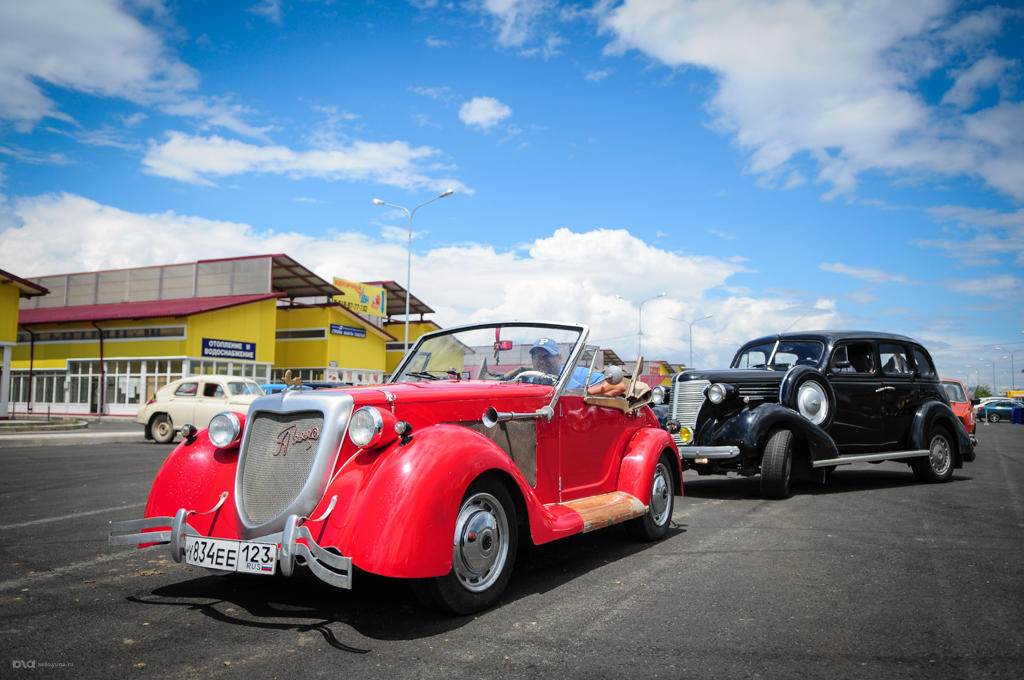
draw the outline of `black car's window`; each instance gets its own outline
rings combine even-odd
[[[873,374],[875,370],[872,344],[867,342],[854,342],[838,346],[833,355],[830,365],[830,372],[837,373]]]
[[[198,383],[192,382],[188,382],[180,385],[175,392],[175,396],[196,396],[198,388]]]
[[[781,341],[752,346],[741,350],[733,364],[733,368],[768,368],[774,370],[787,370],[794,365],[818,365],[824,350],[824,345],[819,341]]]
[[[936,377],[936,372],[934,366],[925,352],[921,348],[915,347],[913,351],[914,362],[916,369],[921,376],[926,377]],[[957,384],[956,386],[962,393],[962,388]],[[966,399],[962,399],[959,401],[966,401]]]
[[[907,375],[911,373],[910,364],[908,360],[907,351],[904,346],[891,343],[880,343],[879,348],[880,359],[882,366],[882,372],[887,375]]]

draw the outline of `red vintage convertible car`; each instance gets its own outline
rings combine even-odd
[[[491,605],[508,584],[521,538],[538,544],[624,522],[630,533],[643,540],[661,540],[668,532],[676,494],[682,494],[679,452],[648,406],[650,391],[639,379],[641,360],[626,379],[609,367],[605,377],[598,363],[602,354],[586,342],[589,331],[585,325],[517,322],[456,327],[422,336],[385,385],[314,391],[289,390],[257,399],[247,413],[218,413],[206,431],[184,426],[184,440],[170,455],[154,480],[143,519],[111,524],[110,544],[145,546],[169,542],[173,559],[220,572],[291,575],[298,564],[337,588],[352,588],[354,568],[388,577],[410,579],[419,598],[429,606],[463,615]],[[624,380],[616,388],[603,389],[617,378]]]

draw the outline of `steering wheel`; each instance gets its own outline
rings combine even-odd
[[[518,374],[515,379],[521,382],[536,384],[554,385],[557,380],[557,376],[537,370],[527,370]]]

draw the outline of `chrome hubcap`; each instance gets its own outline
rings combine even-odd
[[[453,559],[453,569],[460,582],[468,591],[479,592],[485,590],[493,584],[500,575],[508,555],[509,545],[509,528],[504,509],[494,497],[486,493],[477,493],[467,500],[460,510],[456,525]]]
[[[933,471],[938,475],[943,475],[949,470],[952,460],[950,445],[944,436],[940,435],[935,435],[932,439],[930,446],[929,460]]]
[[[672,502],[672,494],[668,470],[663,463],[659,463],[656,469],[652,488],[651,503],[651,513],[654,524],[660,526],[666,522],[669,518]]]
[[[797,397],[797,406],[800,413],[814,424],[821,424],[828,417],[828,400],[824,390],[820,384],[814,381],[809,381],[800,386]]]

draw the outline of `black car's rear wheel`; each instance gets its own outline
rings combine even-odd
[[[789,497],[791,493],[792,452],[792,431],[783,429],[773,432],[765,446],[762,458],[761,467],[760,489],[763,497],[771,499],[783,499]]]
[[[476,612],[492,604],[504,590],[510,578],[516,555],[518,541],[515,505],[504,486],[492,479],[481,479],[471,485],[462,502],[456,520],[453,548],[453,567],[445,576],[415,581],[413,585],[416,595],[426,607],[461,615]]]
[[[932,430],[928,448],[930,455],[913,459],[911,465],[916,479],[921,482],[932,483],[945,482],[952,478],[954,464],[952,440],[947,430],[942,427],[936,427]]]
[[[674,506],[674,488],[672,475],[667,461],[663,458],[658,461],[653,477],[650,504],[647,512],[643,515],[626,523],[627,530],[631,536],[639,540],[654,541],[660,540],[666,536],[670,524]]]

